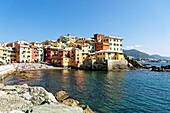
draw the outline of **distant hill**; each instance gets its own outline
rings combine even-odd
[[[126,55],[134,57],[135,59],[144,58],[153,58],[163,60],[170,60],[170,57],[166,57],[155,54],[156,55],[150,55],[146,53],[139,51],[135,49],[130,49],[132,50],[125,50],[123,51]]]
[[[161,56],[156,54],[154,55],[149,55],[157,59],[166,60],[170,60],[170,57]]]
[[[156,58],[154,57],[149,55],[149,54],[142,52],[139,51],[135,49],[130,49],[132,50],[126,50],[122,51],[125,52],[123,53],[129,56],[131,56],[135,58],[135,59],[144,58]]]
[[[132,50],[124,50],[124,53],[129,56],[133,56],[135,59],[144,58],[155,58],[146,53],[142,52],[139,51],[135,49],[130,49]]]

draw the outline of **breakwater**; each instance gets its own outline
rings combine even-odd
[[[6,85],[0,84],[0,101],[1,99],[0,108],[0,112],[7,113],[64,113],[94,113],[89,107],[85,105],[81,105],[78,101],[71,98],[70,98],[69,94],[64,91],[60,91],[58,92],[54,95],[51,93],[47,91],[42,87],[35,86],[33,87],[26,85],[28,84],[20,85]]]

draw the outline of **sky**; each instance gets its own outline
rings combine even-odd
[[[123,38],[123,45],[124,49],[137,49],[141,51],[146,52],[150,54],[157,54],[165,56],[170,56],[170,4],[170,0],[0,0],[0,42],[11,42],[19,40],[33,41],[37,41],[41,42],[48,39],[57,40],[59,36],[63,35],[67,35],[69,33],[74,36],[83,37],[93,37],[93,34],[97,33],[101,33],[107,35],[111,35],[118,36]]]

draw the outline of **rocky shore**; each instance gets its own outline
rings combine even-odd
[[[78,101],[71,98],[70,98],[69,94],[64,91],[60,91],[58,92],[54,95],[51,93],[45,90],[44,88],[35,86],[36,87],[30,86],[26,85],[28,84],[20,85],[8,85],[4,86],[3,84],[0,84],[0,113],[95,113],[86,105],[81,105]]]
[[[151,71],[162,72],[170,72],[170,65],[166,65],[168,66],[160,66],[162,67],[153,66],[151,67]]]

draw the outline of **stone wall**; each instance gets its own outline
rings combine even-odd
[[[81,65],[80,69],[91,70],[99,70],[112,71],[110,70],[117,71],[124,70],[128,69],[128,62],[125,60],[110,60],[102,61],[98,60],[94,62],[90,60],[91,61],[87,61],[82,65]]]
[[[128,69],[128,65],[127,67],[128,63],[128,61],[126,60],[108,60],[107,63],[107,70],[114,70],[112,71],[116,70],[114,71],[119,70],[124,70]]]

